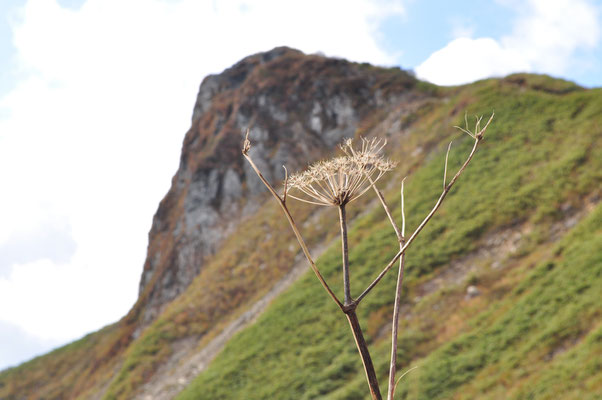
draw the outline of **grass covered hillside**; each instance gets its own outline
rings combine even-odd
[[[445,144],[455,134],[450,125],[462,125],[463,112],[485,114],[495,108],[496,118],[474,160],[448,198],[442,210],[407,253],[407,272],[398,364],[402,371],[419,366],[401,381],[396,397],[400,399],[554,399],[591,399],[602,398],[602,206],[598,206],[602,185],[602,91],[578,89],[567,83],[540,76],[518,75],[501,80],[488,80],[448,91],[447,100],[430,104],[428,111],[412,116],[411,135],[439,135],[439,149],[416,171],[408,171],[404,159],[396,180],[411,172],[405,188],[410,230],[432,206],[440,191]],[[366,399],[369,391],[344,317],[337,310],[310,272],[273,303],[257,322],[231,340],[209,367],[177,399]],[[351,274],[358,287],[365,287],[396,251],[395,237],[382,211],[377,207],[351,224]],[[395,276],[392,272],[358,310],[369,340],[382,386],[385,381],[388,361],[389,337],[387,328],[392,306]],[[340,249],[334,244],[317,262],[331,283],[340,280]],[[470,148],[469,138],[455,139],[449,163],[457,167]],[[393,184],[388,197],[389,204],[399,204],[398,187]],[[481,294],[470,299],[466,295],[466,286],[475,285]],[[389,150],[392,155],[405,152],[403,147]]]
[[[355,85],[344,96],[371,99],[369,107],[349,120],[356,124],[355,136],[387,138],[385,153],[400,164],[378,182],[397,221],[401,221],[399,185],[404,176],[407,232],[411,232],[434,205],[442,189],[443,169],[448,142],[454,139],[449,158],[448,181],[471,150],[472,139],[452,127],[464,124],[464,113],[488,116],[495,109],[495,117],[475,156],[436,215],[408,250],[401,312],[398,363],[399,374],[417,366],[398,385],[395,399],[602,399],[602,89],[586,90],[568,82],[537,75],[519,74],[452,88],[441,88],[411,80],[405,72],[355,64],[347,67]],[[307,266],[292,233],[277,204],[262,187],[248,188],[254,181],[244,181],[243,189],[260,193],[245,200],[257,202],[257,208],[227,230],[228,234],[183,292],[161,308],[158,316],[138,331],[141,308],[135,309],[122,321],[35,360],[0,373],[0,399],[346,399],[370,398],[362,366],[347,322]],[[373,194],[369,193],[347,206],[352,287],[354,297],[374,279],[398,249],[395,234]],[[291,210],[326,280],[342,299],[340,246],[337,209],[290,202]],[[385,393],[390,349],[390,325],[397,272],[390,271],[357,309],[381,385]],[[313,114],[312,98],[295,115],[295,130],[286,139],[303,148],[294,135]],[[260,67],[252,73],[254,87],[260,87],[262,76],[277,90],[276,77]],[[296,81],[294,70],[281,84],[286,89]],[[265,145],[265,155],[282,156]],[[160,233],[168,238],[176,235],[166,228]],[[244,84],[237,96],[252,92]],[[312,85],[316,97],[325,87]],[[336,94],[340,86],[325,86]],[[336,113],[328,116],[335,127]],[[332,110],[345,109],[337,102]]]

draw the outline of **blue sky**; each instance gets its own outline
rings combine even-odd
[[[284,2],[279,0],[231,1],[171,0],[5,0],[0,2],[0,186],[3,192],[0,213],[0,369],[18,363],[119,319],[135,301],[152,217],[177,168],[182,140],[188,127],[199,83],[206,74],[220,72],[247,55],[285,44],[311,54],[317,52],[363,62],[415,70],[418,77],[440,84],[459,84],[520,71],[552,74],[592,88],[602,85],[602,4],[593,0],[493,0],[489,1],[397,0],[307,0],[303,2]]]
[[[384,38],[383,42],[384,48],[393,53],[402,51],[398,61],[411,68],[418,65],[428,58],[433,52],[442,48],[454,39],[458,30],[463,30],[475,37],[491,36],[498,37],[509,31],[508,23],[515,14],[512,9],[494,1],[488,1],[468,0],[459,2],[455,1],[425,1],[413,0],[405,3],[405,15],[391,17],[384,20],[381,26]]]

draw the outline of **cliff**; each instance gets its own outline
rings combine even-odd
[[[143,327],[154,319],[168,303],[184,291],[202,269],[206,259],[217,251],[225,237],[232,232],[241,220],[257,210],[260,204],[256,198],[265,191],[255,174],[239,155],[241,143],[248,128],[253,142],[252,155],[270,182],[283,179],[283,164],[292,170],[303,167],[306,163],[328,155],[342,139],[354,136],[362,120],[387,104],[403,100],[409,102],[423,96],[412,90],[417,81],[402,70],[387,71],[338,59],[331,59],[319,56],[307,56],[298,51],[282,47],[245,58],[221,74],[206,77],[200,87],[192,118],[192,126],[185,136],[179,168],[172,182],[172,186],[155,215],[149,237],[148,253],[141,279],[139,307],[143,307],[142,320]]]

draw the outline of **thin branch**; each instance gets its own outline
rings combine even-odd
[[[424,227],[428,223],[435,213],[438,210],[450,189],[459,175],[468,163],[476,150],[479,141],[477,138],[469,157],[463,166],[450,183],[444,189],[435,205],[429,214],[424,219],[407,241],[403,247],[394,257],[384,269],[358,298],[356,301],[359,303],[373,288],[390,269],[405,251]]]
[[[405,237],[405,216],[404,197],[404,183],[407,177],[404,177],[404,178],[401,183],[401,202],[402,222],[402,231],[401,233],[402,237]]]
[[[467,112],[465,112],[464,121],[465,119],[465,128],[462,128],[458,126],[453,126],[456,128],[466,133],[474,139],[476,139],[473,133],[471,132],[470,132],[468,124]],[[476,133],[476,130],[475,131]]]
[[[401,257],[400,262],[394,302],[394,308],[392,320],[392,337],[391,354],[389,374],[388,400],[393,400],[395,386],[396,364],[398,336],[398,330],[399,312],[401,300],[401,294],[403,282],[405,262],[405,252]],[[403,248],[405,241],[404,237],[405,231],[404,188],[405,177],[401,184],[401,199],[402,221],[402,230],[400,231],[381,192],[377,188],[374,182],[370,178],[370,182],[379,199],[392,226],[395,231],[401,251]]]
[[[445,188],[446,182],[447,171],[448,163],[448,158],[452,143],[454,142],[452,141],[450,141],[447,151],[445,159],[444,177],[443,180],[443,188]]]
[[[458,126],[453,126],[456,128],[467,134],[473,138],[474,139],[475,139],[474,135],[468,130]]]
[[[494,114],[493,112],[485,127],[475,132],[474,137],[475,139],[473,147],[468,157],[462,166],[454,176],[450,182],[450,183],[445,186],[437,202],[431,211],[416,229],[399,252],[392,259],[383,270],[355,301],[358,305],[363,298],[367,295],[382,278],[392,267],[395,263],[412,243],[416,237],[430,220],[439,208],[447,195],[451,188],[465,169],[472,159],[477,149],[480,142],[483,138],[483,135],[493,118]]]
[[[483,136],[488,127],[494,118],[495,113],[493,110],[492,114],[489,119],[485,126],[481,129],[477,128],[475,131],[475,137],[479,139],[482,139]],[[480,124],[480,119],[479,122]],[[477,132],[478,130],[478,134]]]
[[[395,390],[398,384],[404,376],[411,372],[412,371],[418,368],[420,366],[414,366],[405,372],[399,377],[395,383],[394,387],[394,391]]]
[[[391,339],[392,337],[390,364],[389,375],[388,400],[393,400],[395,388],[396,388],[395,380],[398,337],[399,321],[399,316],[401,304],[401,296],[403,284],[405,265],[405,251],[400,259],[396,288],[392,321],[392,326]],[[405,235],[405,221],[404,198],[404,178],[401,185],[401,199],[402,221],[402,232],[398,237],[400,245],[400,251],[405,243],[404,233]]]
[[[398,227],[384,198],[382,194],[375,184],[376,182],[369,178],[370,183],[382,205],[385,212],[392,226],[395,231],[398,241],[401,241],[402,234]]]
[[[248,154],[251,146],[248,137],[249,132],[247,129],[247,134],[243,146],[242,153],[260,179],[270,192],[277,200],[287,219],[303,252],[309,263],[311,268],[326,291],[341,310],[344,310],[344,306],[339,300],[323,278],[311,256],[309,251],[295,223],[293,218],[284,201],[264,177]]]
[[[282,201],[285,203],[286,203],[286,199],[288,191],[288,172],[285,166],[283,164],[283,168],[285,172],[284,190],[283,193]]]
[[[324,206],[325,203],[321,203],[312,201],[297,197],[293,195],[289,194],[289,197],[296,199],[296,200],[310,204],[318,205],[320,206]]]

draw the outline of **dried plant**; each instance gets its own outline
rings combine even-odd
[[[407,240],[405,234],[404,179],[401,184],[402,229],[398,227],[382,194],[376,187],[376,182],[387,172],[395,168],[395,163],[384,158],[382,151],[386,142],[375,139],[367,140],[363,138],[359,149],[354,149],[351,138],[340,145],[344,155],[327,161],[323,161],[313,164],[305,171],[289,176],[285,167],[284,191],[281,197],[263,176],[249,155],[251,144],[248,138],[248,130],[243,146],[242,153],[267,188],[280,205],[313,271],[328,294],[346,316],[362,360],[372,398],[376,400],[382,399],[378,382],[372,361],[355,309],[365,297],[378,283],[389,270],[399,261],[399,266],[392,321],[392,343],[389,376],[388,399],[392,400],[397,382],[395,380],[399,313],[404,272],[406,250],[440,207],[447,194],[472,159],[485,133],[494,116],[493,112],[484,127],[480,126],[482,117],[476,118],[475,129],[471,132],[466,121],[466,128],[458,128],[474,139],[474,145],[466,160],[451,180],[447,184],[447,164],[451,143],[447,150],[443,178],[443,190],[436,204]],[[349,271],[346,211],[346,205],[367,192],[370,188],[374,190],[395,232],[399,242],[399,251],[376,277],[356,299],[352,298]],[[287,206],[287,196],[306,203],[338,207],[341,234],[343,282],[344,298],[342,303],[331,289],[319,271]]]
[[[355,150],[352,146],[352,140],[348,139],[340,147],[346,155],[326,161],[320,161],[310,166],[306,171],[294,174],[288,180],[289,189],[295,189],[307,197],[300,197],[289,194],[289,196],[301,201],[313,204],[331,206],[329,205],[343,206],[364,194],[371,186],[371,182],[377,181],[387,172],[393,169],[396,164],[383,158],[381,152],[386,142],[375,139],[370,140],[362,139],[362,149]]]

